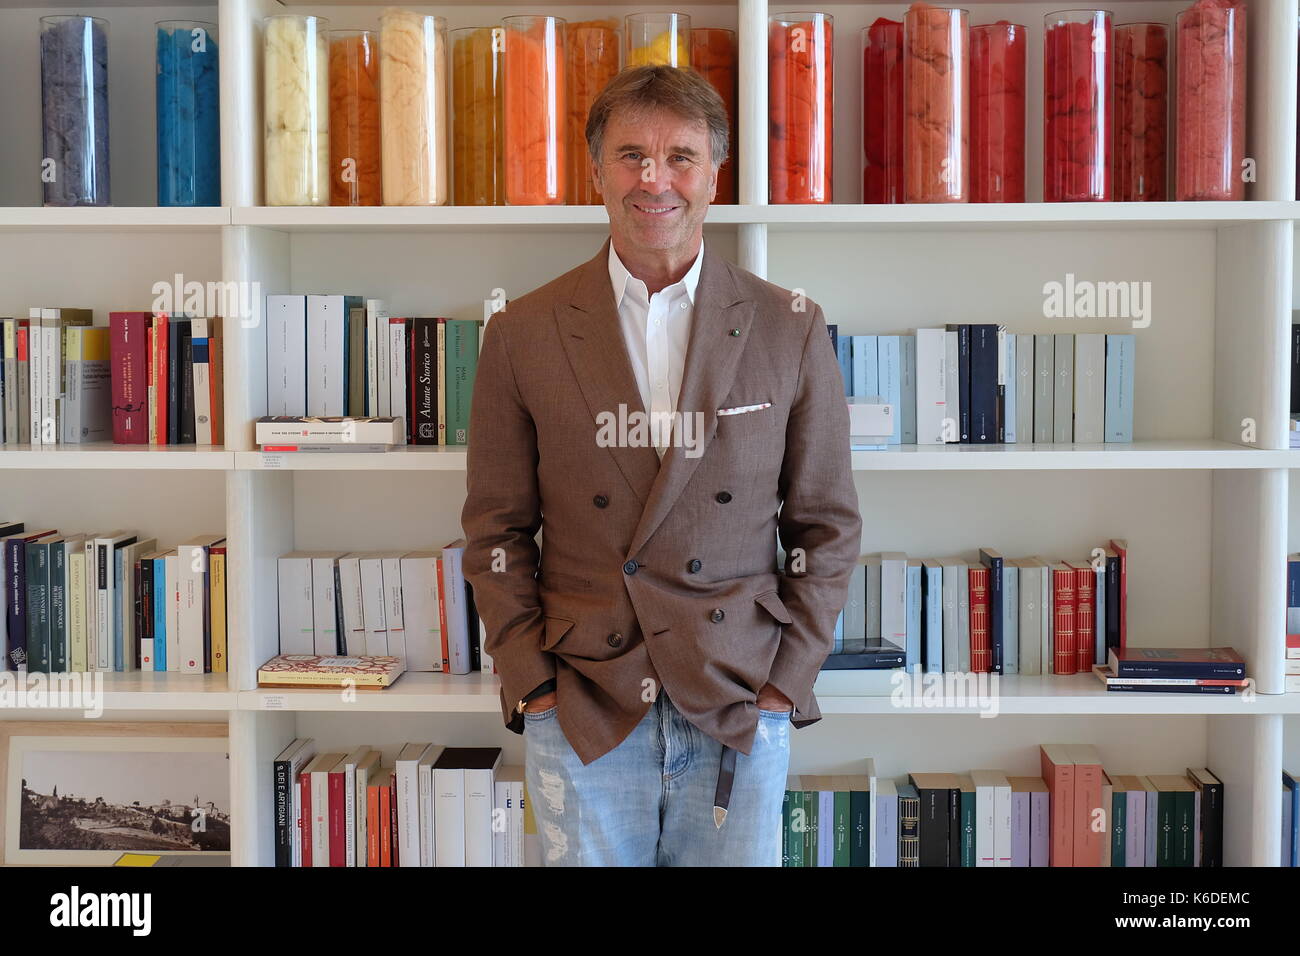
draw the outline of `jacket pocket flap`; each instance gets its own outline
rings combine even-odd
[[[549,650],[557,645],[574,625],[574,622],[566,619],[547,616],[545,620],[545,628],[542,649]]]
[[[776,590],[763,592],[755,596],[754,601],[764,608],[780,623],[786,625],[792,624],[792,617],[780,598]]]

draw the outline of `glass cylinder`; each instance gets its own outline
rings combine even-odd
[[[906,202],[969,202],[969,151],[968,100],[969,42],[968,13],[964,10],[917,3],[904,13],[904,197]]]
[[[158,21],[156,25],[156,84],[157,205],[162,206],[220,206],[219,97],[217,32],[215,24],[199,21]]]
[[[317,16],[277,15],[264,19],[263,71],[264,83],[264,200],[267,206],[296,205],[327,205],[329,196],[328,20]]]
[[[862,31],[863,67],[863,203],[903,203],[903,23],[879,17]]]
[[[772,14],[769,20],[769,203],[828,203],[832,202],[833,40],[833,17],[823,13]]]
[[[505,178],[507,203],[513,205],[562,204],[566,201],[566,143],[563,126],[565,118],[565,20],[552,16],[511,16],[503,19],[505,30]]]
[[[617,19],[610,18],[568,23],[566,28],[567,92],[566,155],[567,200],[569,204],[602,204],[602,199],[591,180],[591,162],[586,143],[585,131],[590,108],[599,94],[619,71],[620,43]]]
[[[385,205],[442,205],[448,202],[447,145],[446,25],[443,17],[390,8],[381,14],[379,43],[382,191]]]
[[[738,92],[738,71],[736,34],[733,30],[717,28],[696,28],[691,31],[691,68],[702,75],[718,93],[725,106],[728,119],[730,149],[728,158],[719,169],[715,204],[734,204],[738,202],[736,167],[736,107]]]
[[[1169,40],[1167,26],[1157,23],[1129,23],[1115,26],[1115,111],[1114,200],[1119,201],[1167,201],[1168,84]]]
[[[1244,200],[1243,162],[1245,157],[1246,57],[1246,8],[1243,2],[1228,4],[1223,0],[1198,0],[1192,7],[1178,14],[1176,21],[1176,149],[1175,183],[1177,200]]]
[[[1106,10],[1074,10],[1047,14],[1044,19],[1044,201],[1108,201],[1112,199],[1112,150],[1114,89],[1112,15]]]
[[[41,98],[42,107],[42,156],[41,171],[44,206],[100,206],[110,204],[108,97],[108,21],[90,16],[41,16],[40,21]]]
[[[999,21],[993,24],[971,27],[970,202],[1025,202],[1025,158],[1027,66],[1027,31],[1025,26]]]
[[[330,204],[335,206],[380,205],[382,201],[378,36],[371,30],[332,31],[330,38],[329,90],[330,130]]]
[[[691,67],[690,15],[678,13],[640,13],[627,15],[625,19],[625,67],[655,65],[665,65],[677,67]]]
[[[453,202],[458,205],[504,205],[504,104],[503,89],[504,27],[462,27],[451,32],[452,84],[452,156]]]

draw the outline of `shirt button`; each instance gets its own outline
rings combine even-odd
[[[688,308],[687,303],[684,302],[680,304],[680,309],[684,310]]]
[[[702,562],[698,559],[691,559],[688,565],[688,573],[696,573],[702,568]]]
[[[630,575],[637,572],[639,565],[635,560],[629,560],[624,564],[623,569],[625,573]]]
[[[597,494],[593,499],[594,505],[599,508],[604,508],[608,505],[609,501],[608,497],[602,494]]]
[[[727,503],[731,501],[732,497],[730,493],[726,491],[719,491],[715,497],[716,501],[720,503]]]
[[[722,621],[725,616],[724,610],[720,608],[714,608],[710,618],[712,622],[717,623]]]
[[[616,632],[608,635],[607,640],[608,645],[615,648],[619,647],[624,639],[621,634]]]

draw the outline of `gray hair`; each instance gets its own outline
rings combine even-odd
[[[714,88],[700,74],[688,68],[658,65],[636,67],[623,70],[601,91],[590,109],[585,130],[590,155],[594,161],[600,161],[604,135],[610,116],[617,110],[635,116],[658,110],[666,111],[688,120],[704,120],[708,129],[712,162],[719,167],[727,160],[729,153],[729,123],[724,102]]]

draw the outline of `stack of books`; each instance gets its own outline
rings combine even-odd
[[[255,422],[256,440],[264,453],[279,452],[335,452],[348,453],[387,452],[394,446],[406,443],[405,424],[402,418],[333,416],[326,417],[286,416],[263,416]]]
[[[1289,448],[1300,448],[1300,418],[1294,417],[1289,418]],[[1296,415],[1293,411],[1292,416]]]
[[[1172,693],[1233,694],[1248,685],[1243,658],[1232,648],[1129,648],[1110,650],[1107,664],[1093,667],[1093,671],[1110,692],[1155,692]]]

